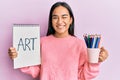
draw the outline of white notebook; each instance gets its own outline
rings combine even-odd
[[[14,24],[13,27],[13,47],[15,47],[18,53],[17,59],[16,57],[14,60],[14,69],[19,68],[30,66],[38,65],[41,64],[41,60],[40,49],[40,26],[37,24]]]

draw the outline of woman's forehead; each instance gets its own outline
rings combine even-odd
[[[58,15],[69,14],[68,10],[64,7],[63,6],[59,6],[57,7],[53,10],[52,16],[53,15]]]

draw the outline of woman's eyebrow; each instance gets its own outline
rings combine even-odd
[[[54,16],[58,16],[54,14],[53,13],[52,17]]]
[[[64,14],[61,16],[68,16],[68,14]]]
[[[61,16],[68,16],[68,14],[64,14]],[[56,14],[53,14],[52,17],[57,16]]]

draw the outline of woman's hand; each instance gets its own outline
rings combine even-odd
[[[100,48],[100,49],[99,62],[101,62],[105,61],[108,57],[108,51],[103,47]]]
[[[16,58],[18,54],[15,48],[11,47],[8,49],[9,58],[10,57],[12,59]]]

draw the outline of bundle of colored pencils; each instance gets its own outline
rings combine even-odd
[[[96,35],[90,34],[92,35],[84,34],[83,36],[86,44],[87,46],[87,48],[98,48],[100,43],[101,37],[101,35],[95,34]]]

